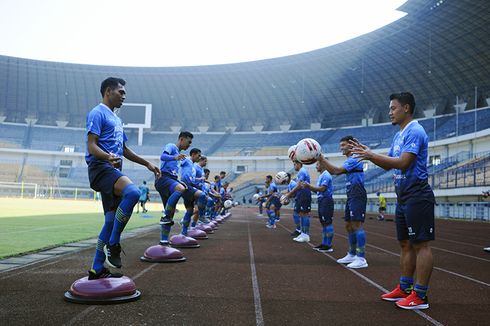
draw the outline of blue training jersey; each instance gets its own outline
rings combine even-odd
[[[343,164],[343,166],[347,172],[346,173],[346,193],[348,197],[366,197],[366,192],[364,186],[364,178],[363,163],[359,161],[355,158],[350,155]]]
[[[197,179],[202,178],[204,174],[204,170],[203,169],[198,163],[194,163],[194,167],[196,171],[195,179]],[[204,182],[204,179],[200,180],[194,180],[195,184],[197,188],[201,189]]]
[[[320,191],[317,192],[318,199],[325,197],[326,198],[332,198],[333,192],[333,188],[332,177],[330,173],[326,170],[319,176],[316,186],[319,187],[325,186],[326,190],[322,192]]]
[[[139,200],[142,201],[146,201],[149,192],[149,188],[145,185],[144,184],[139,186],[139,189],[141,193]]]
[[[302,182],[309,183],[311,182],[310,176],[307,170],[303,167],[301,167],[297,175],[297,182],[304,181]],[[307,195],[311,195],[311,191],[309,188],[305,188],[305,189],[300,188],[296,193],[296,198],[299,198],[299,196]]]
[[[171,175],[177,178],[179,169],[179,162],[174,159],[176,155],[180,154],[180,152],[176,145],[172,143],[168,143],[164,148],[162,154],[160,158],[161,163],[160,168],[161,172]]]
[[[203,182],[201,189],[204,194],[207,195],[209,194],[210,190],[210,184],[206,182]]]
[[[288,192],[290,192],[296,187],[297,183],[296,179],[291,179],[289,184],[288,187]]]
[[[181,181],[182,181],[187,185],[193,186],[195,183],[196,171],[195,167],[193,163],[189,158],[186,158],[181,161],[180,169],[181,175]]]
[[[107,153],[112,153],[122,158],[124,151],[124,143],[128,140],[124,133],[121,119],[108,107],[105,104],[101,103],[95,107],[87,114],[86,123],[86,130],[87,138],[89,133],[97,135],[98,137],[97,146]],[[100,161],[98,158],[88,152],[88,146],[87,148],[85,158],[87,163],[94,161]]]
[[[403,171],[396,169],[394,171],[395,190],[399,201],[405,201],[411,198],[418,198],[427,196],[432,197],[433,195],[432,190],[427,180],[428,178],[427,164],[428,154],[428,137],[423,127],[414,119],[402,130],[395,134],[388,156],[393,157],[400,157],[403,152],[411,153],[417,156],[415,161],[407,170]]]

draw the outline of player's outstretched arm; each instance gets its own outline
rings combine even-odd
[[[158,179],[159,178],[161,174],[160,169],[151,163],[147,161],[133,152],[130,148],[125,145],[124,146],[124,150],[123,154],[125,158],[148,168],[148,170],[149,170],[154,173],[156,179]]]
[[[386,155],[375,153],[367,146],[356,140],[354,141],[350,141],[352,153],[354,154],[359,161],[364,160],[368,160],[380,167],[386,170],[393,169],[398,169],[403,171],[407,169],[415,162],[416,156],[415,154],[407,152],[403,152],[400,157],[391,157]]]
[[[321,166],[325,169],[331,174],[336,175],[347,173],[347,170],[342,166],[339,167],[334,165],[326,159],[323,155],[319,155],[319,156],[317,159],[318,162],[320,162]]]

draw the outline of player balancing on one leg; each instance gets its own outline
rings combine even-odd
[[[367,195],[364,186],[364,179],[363,164],[352,156],[351,147],[349,141],[355,139],[351,136],[345,136],[340,141],[340,148],[342,153],[347,158],[342,166],[338,167],[329,162],[323,155],[319,156],[318,160],[324,169],[333,175],[346,174],[346,187],[347,199],[345,207],[345,227],[348,233],[349,250],[346,256],[337,260],[338,263],[348,264],[347,267],[352,268],[367,268],[368,264],[365,258],[365,247],[366,239],[363,227],[365,216],[367,201]]]
[[[397,195],[396,218],[396,224],[397,236],[401,249],[400,261],[401,273],[399,284],[392,292],[382,295],[382,300],[395,301],[397,306],[404,309],[425,309],[429,307],[427,296],[430,277],[433,269],[433,258],[430,243],[434,238],[434,216],[435,198],[432,190],[428,182],[427,164],[428,160],[428,137],[424,129],[413,117],[415,106],[414,96],[410,93],[405,92],[390,95],[389,117],[393,125],[399,125],[400,129],[395,135],[388,155],[377,154],[373,152],[366,146],[356,141],[352,141],[352,152],[356,155],[358,160],[368,160],[386,170],[394,169],[395,190]],[[412,290],[414,272],[416,276],[416,283]]]
[[[139,213],[139,208],[140,204],[142,208],[142,213],[146,213],[147,211],[146,206],[145,208],[146,203],[149,199],[149,189],[147,185],[146,186],[146,181],[143,181],[143,184],[139,186],[139,189],[141,193],[139,200],[139,204],[137,206],[137,213]]]
[[[207,158],[201,155],[198,162],[194,163],[194,167],[196,172],[194,179],[194,183],[197,189],[202,191],[205,196],[204,203],[200,205],[195,205],[193,214],[192,218],[191,227],[195,227],[200,218],[204,221],[205,208],[207,203],[208,189],[204,190],[204,184],[206,178],[204,174],[204,168],[207,164]]]
[[[318,212],[319,220],[322,226],[322,243],[312,249],[322,252],[333,252],[332,244],[333,236],[334,236],[333,219],[332,221],[334,210],[333,191],[332,176],[318,161],[316,164],[316,169],[320,174],[316,186],[310,185],[312,184],[302,182],[302,186],[307,187],[312,191],[317,192],[318,204]]]
[[[293,221],[295,225],[295,231],[293,231],[290,235],[294,237],[300,236],[301,232],[301,228],[300,217],[297,212],[293,209]],[[296,187],[297,183],[297,182],[296,178],[292,178],[291,174],[287,172],[288,178],[288,187],[286,193],[290,192]],[[294,208],[294,204],[293,202],[293,206]]]
[[[297,242],[309,242],[310,240],[309,232],[310,224],[311,200],[311,190],[308,188],[304,188],[301,186],[301,182],[310,183],[310,178],[309,174],[305,168],[304,168],[302,163],[298,161],[294,161],[294,169],[298,172],[297,177],[297,184],[294,189],[293,189],[285,195],[288,200],[294,196],[295,200],[294,208],[294,212],[298,214],[300,218],[301,232],[296,238],[292,239]]]
[[[161,229],[160,238],[160,245],[169,245],[169,235],[171,228],[174,223],[173,218],[175,213],[176,205],[186,189],[186,186],[178,180],[179,162],[187,157],[185,154],[181,153],[181,151],[186,150],[190,147],[193,138],[193,134],[187,131],[184,131],[179,134],[177,143],[175,144],[170,143],[166,145],[160,157],[161,164],[160,168],[161,172],[161,176],[155,183],[155,187],[161,197],[164,208],[164,215],[160,220]]]
[[[110,77],[103,81],[100,89],[102,97],[102,102],[90,111],[87,116],[87,151],[85,157],[88,167],[88,172],[91,189],[100,192],[105,216],[105,223],[99,235],[92,267],[88,275],[88,280],[111,277],[122,277],[120,273],[112,273],[104,265],[105,261],[110,267],[121,268],[122,264],[120,254],[121,250],[120,241],[121,233],[128,222],[135,206],[139,200],[140,192],[137,186],[133,184],[131,180],[121,172],[122,168],[122,157],[146,167],[154,174],[157,180],[160,175],[160,170],[156,167],[133,152],[126,144],[126,138],[120,118],[114,113],[115,109],[121,107],[126,95],[124,79]]]
[[[186,189],[183,195],[184,203],[186,210],[182,223],[182,234],[187,236],[191,218],[194,212],[194,202],[197,201],[197,205],[203,209],[205,204],[206,199],[206,195],[200,190],[195,187],[195,183],[196,171],[194,164],[198,162],[201,156],[201,151],[197,148],[193,148],[190,152],[190,159],[186,158],[182,161],[180,169],[181,169],[181,181],[186,185]]]
[[[267,210],[267,214],[269,218],[266,227],[271,228],[276,228],[275,221],[276,223],[276,213],[278,209],[280,209],[281,205],[277,196],[278,190],[277,186],[273,180],[272,175],[267,175],[266,178],[265,183],[268,187],[267,194],[260,196],[258,200],[265,200],[265,206]]]

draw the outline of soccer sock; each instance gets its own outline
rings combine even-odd
[[[358,257],[365,257],[365,247],[366,239],[364,230],[361,228],[360,228],[354,233],[356,234],[357,244],[356,253]]]
[[[428,286],[420,285],[421,284],[416,284],[414,288],[414,290],[419,298],[424,299],[426,297],[428,289]]]
[[[182,234],[187,236],[188,230],[188,229],[190,222],[193,210],[187,210],[183,217]]]
[[[121,234],[129,220],[133,211],[134,206],[136,205],[139,199],[140,194],[140,190],[133,184],[129,184],[123,189],[122,194],[122,199],[120,204],[116,211],[114,222],[111,235],[109,242],[110,245],[118,244],[120,242],[120,238]]]
[[[310,223],[310,217],[308,216],[303,216],[305,217],[301,217],[302,225],[302,232],[308,235],[309,235]]]
[[[349,254],[352,255],[356,255],[356,251],[357,243],[356,233],[354,232],[349,232],[348,234],[349,250]]]
[[[270,225],[274,225],[276,220],[276,216],[274,210],[270,210],[267,212],[269,216],[269,223]]]
[[[165,215],[171,217],[173,217],[175,210],[177,204],[182,195],[183,194],[178,191],[174,191],[168,199],[168,200],[165,207]]]
[[[301,225],[300,218],[298,214],[294,212],[293,214],[293,218],[296,228],[296,230],[301,231]]]
[[[331,246],[334,234],[334,229],[332,224],[325,226],[322,229],[322,237],[323,235],[322,245],[324,245]]]
[[[404,290],[412,288],[414,280],[413,281],[413,277],[411,277],[401,276],[399,282],[401,290],[406,291]]]
[[[103,268],[105,260],[105,254],[103,250],[105,244],[108,244],[114,223],[115,213],[114,211],[110,211],[105,213],[105,221],[102,229],[99,235],[98,240],[96,246],[96,250],[95,255],[93,261],[92,268],[96,273],[100,272]]]
[[[168,241],[171,228],[171,225],[167,224],[163,224],[162,226],[161,224],[161,235],[160,240],[163,241]]]

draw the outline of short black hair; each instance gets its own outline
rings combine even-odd
[[[207,160],[207,157],[203,155],[202,154],[199,161]]]
[[[271,179],[272,181],[272,176],[271,175],[267,175],[266,177],[267,179]]]
[[[219,175],[215,175],[214,178],[215,180],[220,179],[220,176]]]
[[[192,148],[190,152],[190,155],[192,155],[201,153],[201,150],[197,148]]]
[[[191,132],[187,131],[183,131],[179,134],[178,138],[189,138],[193,139],[193,134]]]
[[[289,173],[285,173],[287,174],[289,179],[293,176]]]
[[[108,77],[101,83],[100,90],[102,97],[104,97],[105,92],[107,88],[114,89],[120,84],[123,86],[126,84],[126,81],[121,78],[113,77]]]
[[[220,174],[221,175],[222,174],[226,174],[226,172],[224,171],[220,171],[219,175]]]
[[[402,92],[398,93],[394,93],[390,95],[390,101],[396,99],[400,104],[404,105],[408,104],[410,108],[410,113],[413,114],[415,109],[416,104],[415,101],[413,94],[409,92]]]
[[[342,142],[354,140],[354,137],[352,135],[348,135],[343,137],[340,139],[340,142]]]
[[[204,173],[210,173],[210,170],[206,168],[204,169]]]
[[[146,181],[142,181],[144,182],[142,183],[146,185]]]

